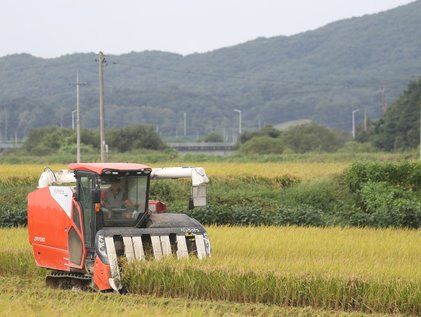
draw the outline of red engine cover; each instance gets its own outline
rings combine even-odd
[[[73,268],[80,269],[84,267],[85,249],[83,235],[82,220],[79,208],[73,200],[73,194],[70,187],[64,187],[52,186],[36,190],[28,195],[28,226],[29,242],[32,246],[36,263],[38,266],[56,270],[69,271]],[[69,231],[72,231],[72,235],[79,239],[78,258],[81,259],[79,263],[70,262],[69,237]],[[78,224],[76,226],[73,219],[77,220]]]

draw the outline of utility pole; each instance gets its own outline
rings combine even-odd
[[[238,128],[239,134],[239,138],[242,132],[242,111],[238,109],[235,109],[233,110],[239,114],[239,130]]]
[[[63,128],[63,119],[65,114],[63,111],[60,115],[60,128]]]
[[[75,130],[75,114],[77,111],[78,110],[74,110],[71,112],[72,116],[72,130]]]
[[[368,130],[368,121],[367,112],[367,108],[365,108],[364,111],[364,131],[367,132]]]
[[[104,97],[104,90],[103,69],[103,65],[105,62],[105,58],[103,53],[99,51],[98,60],[98,64],[99,86],[99,96],[100,118],[100,144],[101,162],[105,162],[106,160],[106,152],[105,131],[105,120]]]
[[[4,110],[5,118],[5,134],[4,138],[7,143],[8,137],[8,114],[7,109]]]
[[[187,116],[186,112],[183,113],[184,125],[184,137],[186,137],[187,133]]]
[[[79,79],[79,71],[77,71],[76,81],[75,86],[76,84],[76,122],[77,142],[77,157],[76,159],[77,163],[80,163],[81,157],[81,149],[80,151],[81,143],[81,138],[80,111],[80,86],[86,85],[88,83],[84,82],[80,82]]]
[[[387,103],[385,95],[385,89],[383,85],[380,89],[381,97],[381,101],[382,113],[384,114],[386,112],[387,108]]]
[[[417,80],[418,93],[420,97],[419,96],[420,110],[420,128],[419,145],[419,158],[421,161],[421,84],[420,86],[421,80],[421,76],[419,76]]]
[[[359,112],[359,109],[352,111],[352,135],[354,141],[355,139],[356,135],[355,131],[356,133],[355,128],[355,113]]]

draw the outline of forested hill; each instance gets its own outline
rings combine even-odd
[[[276,124],[291,120],[308,119],[337,128],[350,130],[350,113],[352,109],[368,107],[370,118],[380,117],[380,87],[384,86],[389,104],[401,94],[413,75],[421,75],[421,0],[408,5],[377,14],[335,22],[319,29],[288,37],[261,38],[238,45],[201,54],[181,55],[162,52],[150,51],[113,56],[107,56],[108,64],[105,70],[106,94],[106,112],[108,125],[127,125],[137,123],[149,123],[158,125],[160,132],[173,135],[182,131],[183,111],[188,113],[188,134],[205,133],[215,129],[230,131],[237,126],[235,108],[242,108],[245,127],[257,127],[258,123],[265,124]],[[94,54],[73,54],[51,59],[43,59],[24,54],[0,57],[0,131],[4,139],[6,116],[8,124],[7,132],[10,139],[16,132],[19,138],[32,127],[46,125],[71,126],[71,113],[75,103],[74,82],[78,68],[82,81],[88,82],[87,86],[81,88],[81,97],[84,127],[96,127],[98,123],[97,67]]]

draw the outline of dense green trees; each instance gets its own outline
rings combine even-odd
[[[312,151],[333,152],[339,149],[344,143],[345,136],[344,136],[338,131],[334,131],[325,127],[312,123],[314,124],[308,124],[296,126],[289,129],[282,134],[282,138],[287,146],[295,152],[298,153],[302,153]]]
[[[124,128],[117,128],[111,129],[106,132],[106,140],[110,151],[117,152],[124,152],[141,149],[146,149],[157,150],[164,149],[166,146],[156,133],[153,127],[149,126],[138,125]],[[54,127],[45,127],[31,130],[23,145],[23,150],[30,154],[39,155],[46,155],[62,151],[66,152],[75,149],[76,141],[76,136],[74,131],[69,129]],[[81,132],[81,138],[82,146],[85,151],[91,151],[99,148],[99,137],[98,133],[84,128]]]
[[[270,126],[265,127],[259,131],[255,132],[244,132],[240,137],[240,143],[243,143],[240,148],[243,152],[250,154],[252,153],[261,154],[281,154],[285,149],[297,153],[303,153],[312,151],[327,152],[333,152],[341,148],[349,137],[345,134],[314,123],[309,123],[292,127],[282,132]]]
[[[149,126],[138,125],[138,126],[129,127],[123,128],[116,128],[108,130],[106,134],[106,138],[110,148],[115,151],[121,152],[125,152],[138,149],[145,149],[160,150],[165,148],[165,145],[155,131],[153,127]]]
[[[29,133],[27,139],[23,145],[23,149],[27,152],[36,155],[47,155],[57,151],[69,144],[72,134],[72,130],[55,127],[42,127],[44,128],[32,129]]]
[[[372,141],[377,148],[388,151],[395,150],[402,150],[415,148],[419,145],[420,139],[420,123],[421,101],[421,78],[411,82],[401,97],[391,106],[380,120],[370,125],[370,129],[366,134],[363,130],[358,134],[358,139],[363,141],[368,140]]]
[[[367,131],[360,125],[357,130],[357,141],[361,143],[370,143],[379,150],[392,151],[406,150],[418,148],[420,140],[420,126],[421,104],[421,79],[411,81],[407,88],[399,98],[388,108],[386,112],[379,120],[375,121],[368,120]]]
[[[268,136],[256,136],[247,141],[246,143],[241,146],[241,151],[247,154],[282,154],[284,150],[284,144],[280,138],[272,138]]]

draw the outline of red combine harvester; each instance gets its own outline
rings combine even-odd
[[[28,221],[29,241],[32,246],[36,265],[50,270],[46,280],[48,285],[62,287],[94,288],[100,290],[113,290],[118,291],[122,288],[118,263],[118,257],[125,256],[129,262],[136,260],[160,259],[174,254],[178,259],[193,256],[202,259],[210,255],[210,243],[205,229],[200,223],[184,214],[166,213],[165,203],[149,200],[150,181],[156,179],[192,178],[192,191],[189,207],[206,205],[206,186],[209,180],[202,168],[181,167],[153,169],[145,165],[122,163],[80,163],[68,165],[71,171],[65,170],[56,173],[46,168],[39,181],[38,189],[28,194]]]

